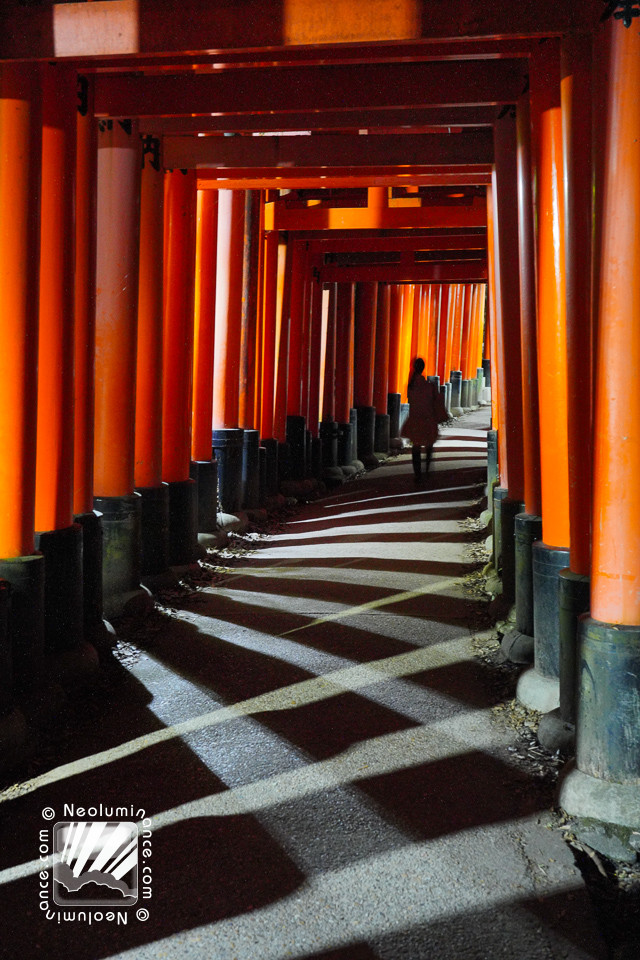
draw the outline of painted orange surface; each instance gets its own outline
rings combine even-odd
[[[0,233],[0,260],[3,266],[3,281],[0,285],[0,311],[4,331],[0,362],[0,488],[3,492],[0,513],[0,557],[9,558],[32,554],[34,549],[37,353],[38,292],[33,275],[33,264],[37,262],[40,177],[40,145],[41,135],[37,112],[36,68],[3,65],[0,92],[0,135],[3,141],[0,156],[0,206],[3,211],[3,227]]]
[[[616,20],[608,25],[610,56],[604,172],[603,228],[601,246],[601,276],[596,374],[594,468],[593,551],[591,575],[591,614],[597,620],[640,627],[640,503],[637,496],[637,479],[640,473],[640,420],[638,416],[640,383],[636,372],[640,369],[640,275],[637,268],[640,246],[637,224],[640,211],[640,102],[636,96],[640,79],[640,38],[637,29],[622,29]]]
[[[41,532],[69,527],[73,521],[74,403],[74,243],[73,194],[76,136],[74,97],[76,84],[75,71],[44,64],[41,68],[42,99],[42,158],[38,398],[35,528]]]
[[[244,191],[225,191],[219,192],[217,248],[214,366],[213,408],[212,417],[214,428],[235,428],[238,424],[239,377],[243,251],[244,207]]]
[[[135,462],[134,479],[136,487],[158,487],[162,480],[162,386],[163,364],[163,290],[164,176],[161,165],[157,171],[146,156],[141,174],[140,203],[140,252],[139,267],[135,439]]]
[[[165,173],[165,275],[162,428],[162,479],[166,482],[179,482],[189,479],[191,440],[191,417],[193,362],[193,329],[195,250],[196,182],[194,172],[177,170]]]
[[[116,122],[112,127],[98,133],[97,204],[95,424],[94,474],[95,495],[101,497],[119,497],[132,494],[134,486],[134,446],[138,281],[139,219],[139,192],[141,161],[140,141],[134,124],[129,131]]]

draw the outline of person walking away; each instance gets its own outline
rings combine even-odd
[[[407,392],[409,404],[409,415],[404,425],[402,433],[412,441],[412,460],[414,474],[417,482],[421,477],[421,455],[422,447],[426,449],[425,473],[428,471],[432,455],[432,450],[438,435],[438,425],[439,419],[438,410],[439,394],[435,383],[427,381],[424,376],[425,362],[420,356],[413,361],[413,369],[408,384]]]

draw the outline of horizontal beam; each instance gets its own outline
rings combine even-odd
[[[140,119],[139,127],[141,134],[164,135],[184,135],[201,133],[230,132],[246,133],[309,130],[333,131],[342,129],[375,131],[380,128],[406,128],[407,132],[418,127],[426,128],[491,127],[499,112],[499,108],[492,106],[474,106],[476,107],[416,108],[403,109],[387,108],[372,110],[326,110],[320,113],[245,114],[217,116],[145,117]]]
[[[414,0],[336,0],[328,4],[325,0],[243,0],[241,5],[224,0],[96,0],[90,3],[43,3],[28,7],[16,0],[3,0],[0,16],[0,59],[52,59],[59,57],[125,56],[135,58],[148,54],[209,54],[218,50],[271,50],[290,46],[478,38],[537,37],[562,34],[571,30],[590,31],[596,23],[603,9],[599,0],[454,0],[429,0],[428,4]]]
[[[487,280],[487,266],[484,260],[460,262],[429,262],[410,264],[388,264],[342,267],[330,265],[319,267],[319,281],[323,283],[348,282],[370,282],[374,281],[393,283],[413,282],[417,283],[430,282],[439,283],[446,282],[461,283],[482,282]]]
[[[99,74],[95,76],[95,115],[115,118],[254,113],[390,107],[465,106],[514,103],[522,93],[527,81],[528,62],[524,59],[478,60],[413,63],[390,63],[278,67],[268,72],[260,68],[235,69],[201,73],[184,73],[172,75],[110,76]]]
[[[368,168],[361,171],[351,168],[298,168],[295,173],[288,173],[285,169],[273,170],[258,170],[251,168],[216,170],[198,169],[198,189],[292,189],[296,190],[317,188],[332,189],[383,186],[401,187],[409,185],[424,186],[448,186],[485,185],[491,183],[491,172],[489,167],[478,167],[471,171],[458,172],[460,168],[437,169],[429,168]]]
[[[280,201],[265,204],[265,230],[339,230],[433,228],[469,228],[486,226],[486,202],[482,200],[467,206],[436,205],[419,208],[332,208],[316,207],[290,209]]]
[[[169,169],[192,169],[202,167],[228,168],[235,167],[287,168],[288,172],[300,167],[317,167],[420,166],[491,164],[493,160],[493,131],[489,128],[455,133],[384,135],[324,134],[292,137],[259,137],[247,136],[225,137],[203,137],[169,136],[164,138],[163,150],[164,164]]]
[[[375,237],[361,238],[357,236],[335,238],[329,235],[320,239],[308,240],[301,236],[299,242],[308,244],[310,251],[322,254],[328,253],[383,252],[402,252],[468,250],[473,249],[485,251],[487,246],[486,234],[464,234],[440,236],[436,235],[420,235],[415,230],[415,235],[400,237]]]

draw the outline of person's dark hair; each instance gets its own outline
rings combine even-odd
[[[420,357],[416,357],[413,361],[413,368],[408,384],[409,388],[411,386],[415,378],[420,376],[423,372],[425,368],[425,364],[424,360]]]

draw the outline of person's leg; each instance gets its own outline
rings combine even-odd
[[[433,448],[432,446],[426,448],[425,468],[425,472],[428,472],[432,458]]]
[[[416,477],[420,477],[421,471],[421,445],[413,445],[412,450],[412,462],[414,474]]]

